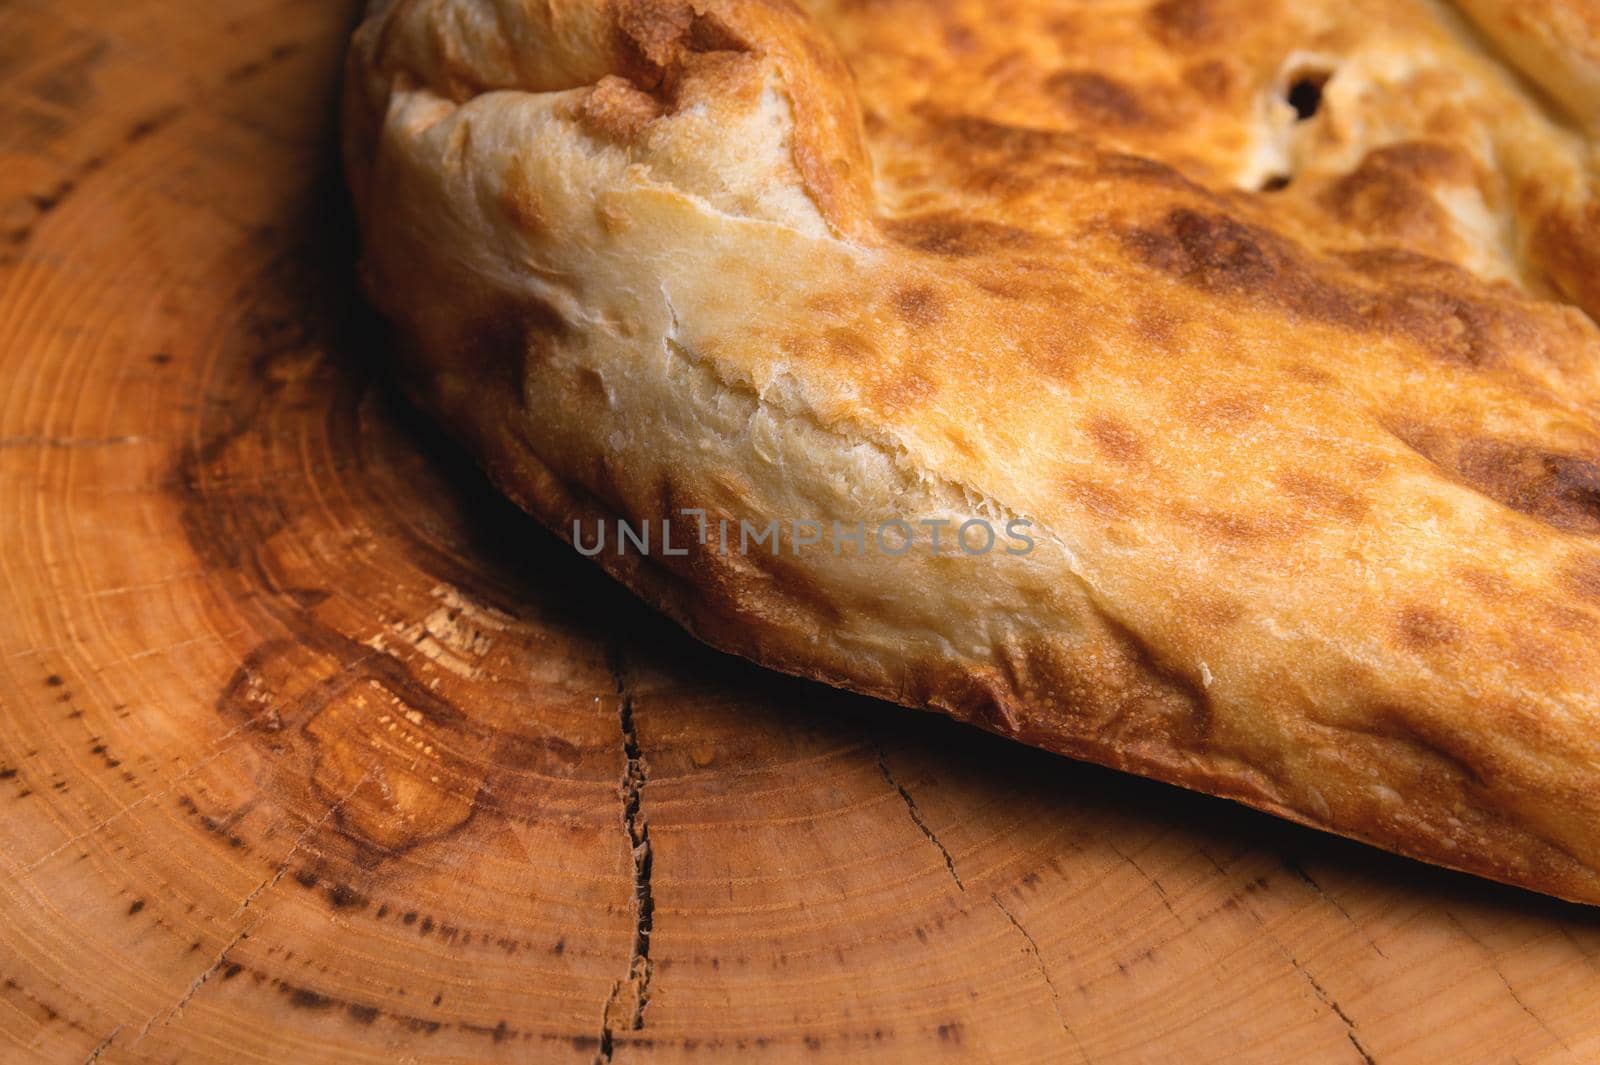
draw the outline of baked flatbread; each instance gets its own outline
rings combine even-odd
[[[1600,7],[1592,0],[1190,0],[838,0],[393,0],[373,6],[351,49],[345,134],[372,298],[398,327],[415,390],[522,506],[582,545],[619,517],[658,529],[654,550],[600,551],[604,567],[708,642],[777,668],[966,720],[1030,744],[1207,792],[1409,855],[1573,899],[1600,902],[1600,317]],[[1001,539],[988,554],[926,550],[927,520],[986,523]],[[868,547],[794,544],[793,521],[864,525]],[[720,549],[717,528],[785,523],[781,548]],[[910,523],[920,543],[896,556],[873,541],[892,519]],[[674,552],[661,551],[660,523],[676,518]]]

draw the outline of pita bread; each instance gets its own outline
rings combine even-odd
[[[393,0],[373,6],[351,49],[345,135],[372,299],[396,324],[416,394],[465,441],[504,490],[563,536],[619,516],[635,523],[701,510],[711,520],[1030,522],[1029,553],[727,552],[688,539],[686,555],[602,552],[597,561],[708,642],[776,668],[969,721],[1033,745],[1207,792],[1409,855],[1573,899],[1600,903],[1600,347],[1599,8],[1590,0],[1463,0],[1459,10],[1427,0],[841,0],[797,7],[784,0]]]

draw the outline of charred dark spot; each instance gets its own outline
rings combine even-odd
[[[165,366],[172,362],[173,357],[170,353],[164,352],[157,352],[150,355],[149,360],[152,364],[159,366]]]
[[[1030,243],[1031,237],[1026,231],[1004,224],[978,219],[967,219],[954,212],[941,212],[886,221],[883,227],[890,238],[915,250],[946,257],[965,257],[993,251],[1021,248]]]
[[[1409,606],[1400,610],[1394,617],[1394,631],[1399,641],[1404,647],[1416,651],[1423,651],[1452,645],[1460,639],[1459,629],[1450,621],[1431,609],[1419,606]]]
[[[64,684],[64,680],[59,674],[51,674],[45,678],[45,685],[52,687],[59,687]]]
[[[14,778],[18,775],[18,770],[12,767],[4,767],[0,769],[0,780],[9,780]]]
[[[1046,82],[1045,89],[1074,115],[1101,126],[1133,126],[1150,122],[1150,117],[1138,97],[1128,86],[1105,75],[1091,71],[1064,71],[1051,76]]]
[[[301,868],[293,874],[295,880],[303,887],[309,889],[313,888],[318,884],[320,879],[317,873],[307,868]]]
[[[146,900],[141,898],[130,904],[127,912],[129,916],[137,915],[146,907]]]
[[[238,963],[230,963],[222,972],[221,976],[224,981],[231,980],[240,974],[243,970],[243,966]]]

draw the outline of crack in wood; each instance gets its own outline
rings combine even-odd
[[[1563,1037],[1550,1026],[1541,1015],[1534,1011],[1521,997],[1499,966],[1497,956],[1484,941],[1466,927],[1454,913],[1446,911],[1445,915],[1449,922],[1462,932],[1486,957],[1490,969],[1499,980],[1515,1004],[1548,1035],[1570,1054],[1573,1050]]]
[[[1025,941],[1027,950],[1047,987],[1058,1022],[1062,1030],[1072,1041],[1082,1059],[1087,1063],[1091,1060],[1078,1035],[1068,1023],[1062,1011],[1059,991],[1044,961],[1036,940],[1015,915],[1001,900],[998,893],[991,893],[990,899]]]
[[[1365,1065],[1376,1065],[1375,1059],[1362,1043],[1357,1034],[1357,1025],[1332,996],[1323,987],[1320,982],[1291,955],[1287,955],[1294,968],[1302,974],[1319,1000],[1326,1006],[1344,1023],[1348,1040],[1361,1057]]]
[[[1276,950],[1306,982],[1317,999],[1343,1023],[1348,1041],[1366,1065],[1377,1065],[1376,1059],[1359,1038],[1357,1023],[1276,935],[1261,916],[1251,906],[1245,905],[1244,910]]]
[[[957,870],[951,853],[929,826],[923,816],[918,805],[908,789],[897,781],[889,767],[887,752],[880,743],[877,753],[877,762],[880,772],[887,783],[898,792],[912,821],[927,839],[938,849],[948,873],[961,891],[965,892],[966,888]]]
[[[190,1001],[223,966],[231,952],[260,927],[270,914],[258,911],[257,915],[224,946],[207,968],[197,975],[170,1009],[152,1014],[130,1046],[137,1046],[157,1025],[164,1026],[176,1020]],[[370,768],[339,800],[331,804],[324,814],[300,833],[285,853],[274,873],[244,897],[232,917],[237,918],[245,913],[258,897],[281,882],[291,866],[294,857],[311,837],[337,815],[371,777]]]
[[[648,821],[642,810],[642,792],[648,778],[648,766],[642,754],[634,719],[634,699],[628,685],[622,647],[618,646],[613,655],[612,669],[618,700],[618,721],[625,762],[619,789],[622,799],[622,820],[633,863],[633,896],[635,923],[627,975],[614,983],[604,1008],[596,1063],[609,1063],[614,1055],[619,1006],[626,1011],[619,1030],[642,1030],[654,967],[650,955],[650,939],[653,929],[654,901],[652,887],[653,860]],[[631,1008],[623,1003],[624,991],[632,992]]]
[[[48,852],[33,861],[21,870],[21,875],[31,875],[48,862],[77,843],[101,831],[136,809],[170,795],[184,783],[207,766],[228,753],[239,744],[228,742],[249,727],[249,722],[231,728],[214,742],[224,745],[182,772],[159,792],[149,793],[126,805],[94,824],[76,833]]]
[[[181,1015],[184,1008],[205,985],[222,967],[230,953],[253,932],[265,920],[266,914],[259,914],[246,928],[242,930],[219,952],[210,965],[194,979],[170,1009],[152,1014],[130,1046],[137,1046],[155,1027],[170,1024]]]
[[[93,1065],[113,1043],[125,1026],[119,1024],[97,1045],[93,1048],[85,1059],[83,1065]]]
[[[1284,854],[1281,859],[1286,868],[1293,873],[1306,884],[1324,901],[1336,909],[1353,928],[1362,934],[1366,941],[1379,956],[1387,960],[1388,956],[1367,931],[1342,904],[1324,889],[1303,867],[1295,857]],[[1213,865],[1221,872],[1226,872],[1216,860],[1209,855]]]
[[[343,797],[331,804],[321,817],[302,831],[285,853],[274,873],[244,897],[233,915],[235,919],[244,914],[258,897],[281,882],[288,871],[296,854],[311,836],[326,826],[371,778],[373,770],[369,767]]]
[[[1186,923],[1178,913],[1167,891],[1158,878],[1143,868],[1133,856],[1123,850],[1113,841],[1108,838],[1106,842],[1109,849],[1121,860],[1137,872],[1156,892],[1165,909],[1177,920],[1180,926],[1187,927]]]

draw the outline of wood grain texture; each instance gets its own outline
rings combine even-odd
[[[350,231],[334,160],[330,115],[350,6],[309,0],[192,5],[11,0],[0,8],[0,626],[0,1057],[7,1061],[795,1061],[1588,1062],[1600,1055],[1600,915],[1372,852],[1205,799],[1067,762],[934,719],[766,674],[698,647],[586,567],[492,493],[455,451],[381,385],[386,342],[354,296]]]

